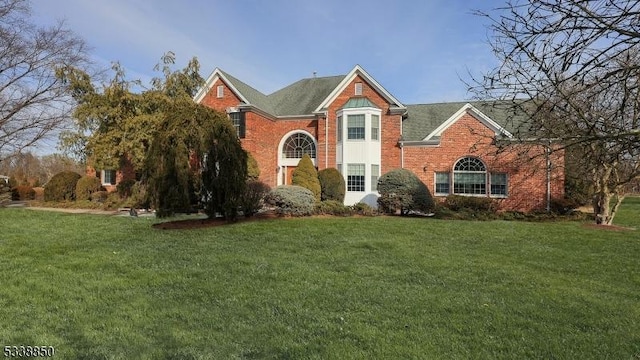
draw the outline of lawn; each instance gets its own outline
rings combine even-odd
[[[640,230],[615,231],[589,228],[577,222],[551,223],[449,221],[424,218],[316,218],[271,220],[196,230],[152,230],[153,219],[110,216],[66,214],[5,208],[0,213],[0,346],[54,346],[58,359],[245,359],[266,358],[369,359],[373,358],[486,359],[546,358],[551,359],[638,359],[640,351]],[[628,198],[623,205],[618,218],[620,225],[639,227],[640,199]]]

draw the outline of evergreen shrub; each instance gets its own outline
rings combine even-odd
[[[426,213],[432,211],[435,207],[433,199],[426,185],[412,172],[406,169],[397,169],[389,172],[380,177],[378,184],[378,191],[381,195],[378,199],[378,204],[381,211],[390,214],[394,214],[399,211],[401,215],[406,215],[411,211]]]
[[[94,176],[82,176],[77,182],[75,190],[76,196],[76,200],[91,200],[91,194],[105,189],[102,186],[100,179]]]
[[[346,185],[343,177],[337,169],[333,168],[328,168],[322,170],[318,172],[318,178],[320,183],[321,189],[321,201],[333,200],[343,203],[345,197]]]
[[[318,173],[309,155],[308,154],[304,154],[297,166],[292,175],[292,185],[295,185],[303,187],[311,191],[316,201],[321,201],[321,186],[318,177]]]
[[[44,195],[45,201],[63,201],[67,200],[70,201],[75,200],[75,195],[76,185],[81,176],[79,174],[72,171],[64,171],[54,175],[45,186]]]
[[[271,190],[265,199],[266,203],[275,207],[275,212],[281,215],[298,216],[307,216],[312,215],[314,211],[315,199],[314,194],[309,190],[303,187],[294,185],[283,185]]]
[[[263,206],[263,201],[265,197],[271,189],[268,185],[260,181],[256,180],[249,180],[246,185],[245,191],[241,200],[241,206],[243,213],[245,217],[250,217],[257,213]]]

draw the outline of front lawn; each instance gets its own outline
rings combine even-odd
[[[370,358],[489,359],[558,358],[628,359],[640,356],[640,230],[615,231],[589,228],[577,222],[533,223],[499,221],[482,222],[392,217],[279,219],[194,230],[152,230],[153,219],[112,216],[66,214],[15,209],[0,209],[0,333],[1,345],[53,345],[58,359],[155,359],[304,358],[331,359]],[[619,215],[620,225],[638,227],[640,200],[627,199]]]

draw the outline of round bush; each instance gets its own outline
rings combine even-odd
[[[318,172],[318,178],[320,183],[321,189],[321,201],[334,200],[340,202],[344,202],[345,193],[346,189],[346,185],[343,177],[337,169],[333,168],[328,168],[322,170]]]
[[[378,204],[382,212],[394,214],[399,210],[401,215],[406,215],[411,211],[426,213],[434,210],[434,202],[428,189],[424,183],[412,172],[406,169],[397,169],[389,172],[380,177],[378,184],[378,191],[381,195],[378,199]]]
[[[75,200],[75,191],[76,185],[81,176],[73,171],[63,171],[53,176],[45,186],[44,195],[45,201],[54,201]]]
[[[315,198],[312,192],[309,190],[300,186],[292,185],[283,185],[271,190],[265,199],[265,202],[275,207],[277,214],[295,216],[308,216],[312,214],[314,210]]]
[[[310,190],[317,202],[321,200],[321,189],[320,182],[318,178],[318,173],[309,155],[305,154],[301,159],[298,164],[292,175],[292,185],[300,186]]]
[[[94,176],[82,176],[77,182],[75,190],[76,196],[76,200],[91,200],[91,194],[105,189],[102,186],[100,179]]]

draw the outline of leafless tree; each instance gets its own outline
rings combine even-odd
[[[526,114],[529,120],[518,124],[515,141],[537,144],[554,143],[553,151],[575,150],[580,154],[578,166],[588,178],[595,195],[593,203],[597,223],[610,225],[622,198],[624,185],[640,176],[640,0],[608,0],[590,1],[582,0],[515,0],[507,2],[505,6],[488,12],[476,12],[488,20],[490,33],[489,43],[500,64],[471,83],[470,90],[482,98],[506,100],[499,102],[513,110],[514,119],[520,114]]]
[[[90,64],[87,53],[87,46],[83,40],[68,29],[60,22],[50,27],[42,27],[34,24],[30,16],[31,9],[27,0],[0,0],[0,160],[35,144],[44,138],[54,133],[64,125],[70,117],[73,106],[71,99],[65,92],[65,85],[57,75],[65,67],[87,68]]]

